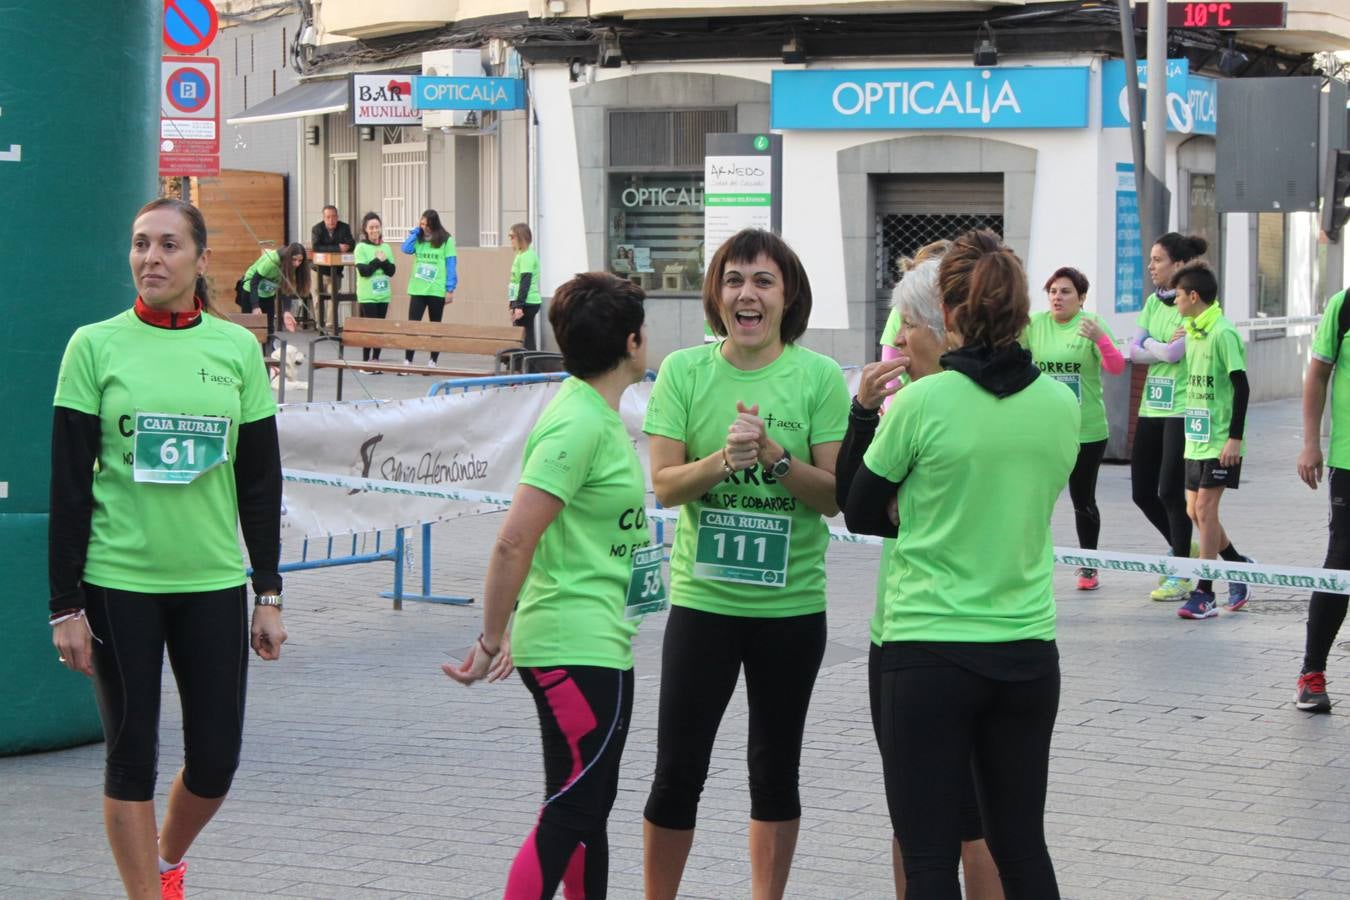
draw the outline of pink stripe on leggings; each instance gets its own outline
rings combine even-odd
[[[559,727],[568,743],[573,762],[572,771],[560,791],[565,791],[582,774],[584,766],[579,745],[582,738],[595,729],[598,723],[594,714],[578,686],[566,674],[565,670],[555,670],[550,672],[536,672],[540,684],[545,686],[545,694]]]

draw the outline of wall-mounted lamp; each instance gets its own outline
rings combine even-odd
[[[978,67],[998,66],[998,53],[993,29],[988,22],[983,22],[977,30],[977,37],[973,57],[973,64]]]
[[[804,43],[797,38],[795,36],[782,45],[781,52],[782,62],[785,64],[801,64],[806,62],[806,52]]]
[[[375,137],[375,130],[373,126],[367,125],[359,126],[359,136],[362,141],[374,141]]]
[[[320,127],[316,125],[312,126],[308,126],[305,130],[305,136],[306,144],[313,146],[318,146],[320,142]]]
[[[618,40],[614,35],[610,34],[603,39],[600,45],[598,59],[598,64],[603,68],[619,68],[622,64],[622,55]]]

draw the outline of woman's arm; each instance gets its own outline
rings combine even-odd
[[[445,291],[447,295],[453,294],[457,286],[457,255],[447,255],[445,258],[445,271],[446,275],[445,286]]]
[[[1101,356],[1101,366],[1107,373],[1115,375],[1123,372],[1125,365],[1125,359],[1108,335],[1103,333],[1098,335],[1095,342]]]
[[[492,548],[484,590],[483,633],[460,666],[442,665],[445,674],[463,684],[470,685],[487,675],[490,664],[502,653],[508,623],[531,565],[533,556],[541,537],[563,509],[564,501],[532,485],[520,484],[514,494],[510,508]]]
[[[69,669],[93,675],[91,634],[83,616],[86,603],[81,584],[91,530],[94,466],[102,439],[99,416],[56,405],[54,411],[52,438],[48,556],[49,578],[49,610],[53,616],[74,616],[53,627],[53,642],[60,658]]]
[[[731,472],[727,465],[729,458],[725,447],[719,452],[699,460],[687,461],[685,442],[654,434],[649,436],[649,452],[654,492],[658,501],[663,507],[672,508],[697,499],[725,479]]]
[[[865,464],[860,466],[852,482],[844,509],[846,527],[853,533],[874,535],[886,538],[892,538],[898,536],[898,527],[891,519],[888,508],[900,487],[899,483],[892,482],[874,473]]]
[[[415,254],[416,250],[416,245],[421,235],[420,225],[412,230],[405,239],[401,247],[403,253],[411,255]]]
[[[837,514],[840,510],[836,497],[835,470],[841,444],[840,440],[811,445],[811,463],[793,458],[787,473],[777,480],[783,487],[813,510],[828,518]],[[762,446],[759,458],[761,469],[765,471],[782,457],[784,448],[767,438]]]
[[[275,415],[239,425],[235,451],[234,469],[240,526],[253,571],[252,580],[255,593],[281,593],[282,579],[278,572],[280,548],[280,524],[282,489],[282,471]]]
[[[871,444],[880,421],[879,412],[863,409],[855,399],[849,414],[847,430],[841,443],[836,469],[836,482],[835,497],[837,506],[842,509],[846,506],[848,495],[856,473],[862,466],[864,454]]]

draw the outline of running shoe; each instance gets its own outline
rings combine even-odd
[[[1186,601],[1177,611],[1178,616],[1187,619],[1204,619],[1218,615],[1215,603],[1215,595],[1208,591],[1193,590]]]
[[[1242,582],[1229,581],[1227,600],[1225,607],[1227,611],[1234,612],[1240,610],[1246,605],[1250,598],[1249,586]],[[1252,558],[1244,556],[1242,562],[1250,564],[1255,562]]]
[[[186,861],[184,860],[171,869],[161,874],[161,900],[184,900],[184,877],[187,866]]]
[[[426,365],[431,368],[438,368],[438,364],[436,360],[429,360]]]
[[[1151,592],[1151,599],[1162,602],[1176,602],[1185,600],[1194,587],[1192,580],[1176,576],[1167,576],[1158,587]]]
[[[1096,569],[1086,568],[1078,569],[1077,590],[1082,591],[1093,591],[1099,589],[1099,581]]]
[[[1332,705],[1326,690],[1325,672],[1305,672],[1298,677],[1295,704],[1298,709],[1318,713],[1329,713]]]

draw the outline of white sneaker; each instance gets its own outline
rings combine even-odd
[[[438,368],[437,361],[433,360],[429,360],[426,365],[431,368]]]

